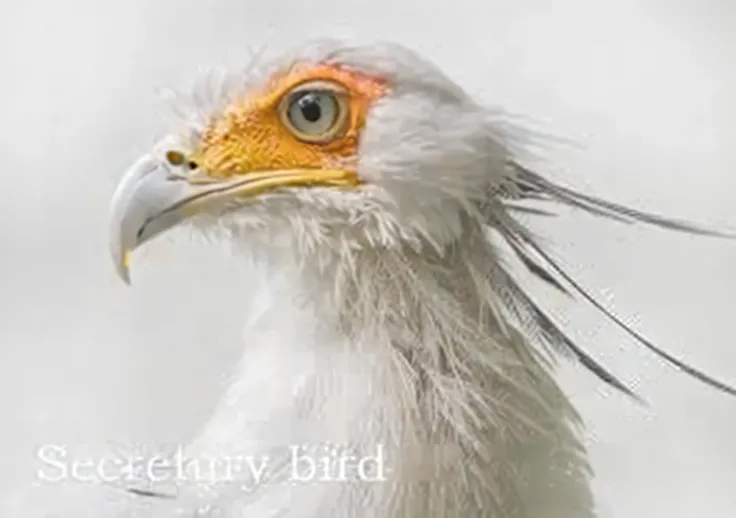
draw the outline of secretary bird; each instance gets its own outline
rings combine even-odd
[[[111,250],[119,275],[128,283],[132,251],[181,223],[233,242],[262,283],[258,291],[241,295],[265,301],[246,327],[243,351],[231,383],[208,424],[186,450],[187,458],[268,458],[265,472],[240,471],[227,480],[187,480],[171,498],[155,498],[147,516],[279,518],[590,518],[596,515],[590,487],[591,471],[581,437],[581,419],[553,375],[557,356],[576,360],[605,383],[634,398],[638,396],[568,337],[522,286],[513,264],[545,283],[592,304],[636,340],[679,369],[732,396],[736,391],[668,354],[629,327],[584,290],[550,254],[523,221],[560,204],[624,222],[641,222],[683,232],[716,236],[729,235],[615,204],[555,183],[523,163],[524,137],[499,112],[482,106],[429,61],[401,45],[386,43],[364,46],[323,40],[305,45],[279,59],[203,83],[210,95],[195,95],[180,124],[125,173],[111,205]],[[293,477],[295,444],[303,458],[312,454],[322,470],[342,477]],[[372,458],[372,471],[349,469],[338,450],[355,459]]]

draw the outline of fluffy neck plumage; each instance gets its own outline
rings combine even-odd
[[[575,435],[575,412],[550,375],[548,366],[501,314],[488,279],[499,259],[479,230],[440,253],[368,249],[322,262],[317,269],[284,248],[257,262],[264,282],[245,333],[245,350],[230,387],[210,423],[188,450],[189,458],[247,458],[264,468],[258,474],[247,468],[228,475],[239,483],[204,484],[194,492],[196,500],[228,516],[323,518],[390,517],[482,517],[579,518],[593,516],[584,452]],[[370,456],[371,474],[357,472],[356,463]],[[309,461],[296,462],[296,452],[320,465],[310,477]]]

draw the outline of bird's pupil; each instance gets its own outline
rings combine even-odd
[[[301,97],[298,102],[302,115],[306,121],[312,123],[316,122],[321,118],[322,112],[318,96],[313,93],[308,93]]]

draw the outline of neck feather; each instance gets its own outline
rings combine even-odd
[[[504,317],[490,280],[499,261],[493,248],[478,231],[441,252],[420,253],[410,250],[363,250],[321,261],[299,261],[282,249],[258,263],[264,286],[245,333],[246,347],[230,387],[207,428],[190,449],[190,456],[221,457],[243,456],[265,462],[265,472],[258,476],[246,470],[236,476],[250,488],[221,483],[208,488],[209,502],[239,502],[250,516],[339,517],[418,517],[461,516],[520,517],[592,516],[583,448],[576,437],[577,416],[551,375],[551,367]],[[298,466],[297,453],[320,464],[310,479],[308,459]],[[362,473],[356,467],[361,459],[366,459]]]

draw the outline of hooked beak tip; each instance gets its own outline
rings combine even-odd
[[[126,250],[121,252],[119,256],[115,257],[115,265],[118,276],[123,282],[125,285],[130,286],[131,284],[130,273],[130,267],[132,251]]]

